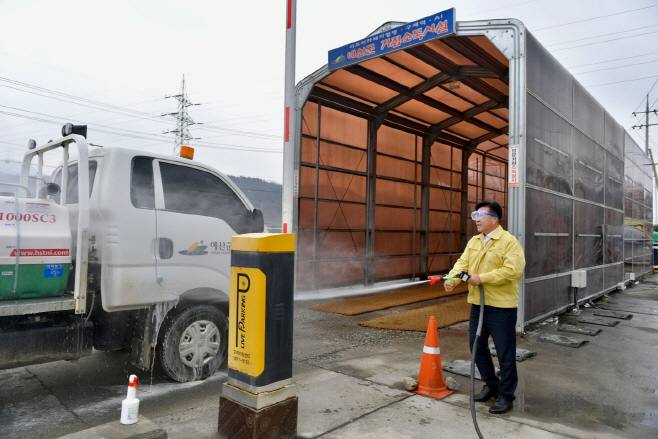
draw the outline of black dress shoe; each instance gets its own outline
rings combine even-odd
[[[505,413],[509,411],[513,408],[513,401],[508,401],[502,397],[498,397],[498,398],[494,404],[489,410],[490,413],[495,414],[501,414]]]
[[[487,401],[492,398],[498,398],[499,394],[498,388],[493,388],[486,385],[485,385],[480,393],[474,396],[474,401],[479,402]]]

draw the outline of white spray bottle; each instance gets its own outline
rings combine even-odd
[[[132,374],[129,378],[129,384],[127,394],[127,398],[122,401],[121,415],[120,422],[123,424],[132,424],[138,422],[139,410],[139,399],[136,398],[136,392],[138,377]]]

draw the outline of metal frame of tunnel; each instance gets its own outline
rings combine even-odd
[[[306,196],[301,188],[295,208],[296,230],[312,232],[312,252],[301,256],[301,262],[311,262],[312,271],[307,286],[312,289],[326,285],[316,280],[316,262],[324,260],[320,255],[320,246],[328,230],[318,226],[319,203],[337,203],[329,228],[339,216],[343,222],[348,220],[343,208],[351,204],[365,204],[365,221],[363,230],[351,226],[344,229],[330,229],[334,232],[349,233],[355,250],[359,246],[362,232],[364,243],[362,256],[338,257],[329,260],[334,262],[362,260],[363,266],[362,284],[370,285],[381,278],[376,275],[376,261],[388,258],[376,254],[375,239],[377,232],[375,211],[379,205],[376,198],[378,180],[396,181],[395,177],[377,175],[377,158],[386,156],[378,149],[380,128],[385,126],[414,135],[421,141],[420,179],[414,178],[414,198],[416,193],[416,187],[420,187],[420,227],[413,226],[413,236],[418,236],[418,249],[413,241],[413,274],[422,278],[428,276],[433,255],[430,241],[430,192],[438,188],[449,191],[451,200],[455,193],[460,194],[459,230],[450,229],[445,235],[451,240],[454,234],[459,234],[459,245],[463,248],[468,237],[468,172],[462,172],[459,188],[431,183],[432,162],[431,147],[436,142],[461,150],[461,170],[469,170],[469,159],[482,143],[489,142],[489,149],[478,152],[484,160],[490,157],[489,151],[507,147],[511,140],[496,143],[491,140],[508,135],[509,119],[502,118],[492,110],[510,108],[508,94],[491,85],[491,80],[498,80],[509,87],[509,66],[467,37],[484,35],[480,26],[462,26],[456,36],[440,39],[441,43],[465,58],[468,65],[459,65],[448,58],[423,44],[403,50],[407,54],[438,71],[435,75],[424,75],[410,69],[390,56],[383,57],[389,64],[423,78],[416,85],[407,86],[362,65],[354,65],[342,69],[358,81],[391,91],[394,95],[380,102],[374,102],[345,89],[329,84],[324,80],[333,74],[324,67],[297,86],[297,108],[304,108],[307,103],[317,104],[317,125],[312,136],[304,132],[312,129],[299,111],[297,123],[301,128],[301,135],[296,143],[296,168],[301,182],[305,169],[312,168],[314,173],[314,192]],[[367,125],[366,149],[322,138],[322,111],[333,109],[365,120]],[[351,169],[335,169],[323,162],[321,149],[334,145],[354,151],[360,158]],[[332,170],[352,176],[348,185],[358,184],[355,179],[366,181],[365,198],[364,203],[345,200],[347,190],[341,193],[335,189],[330,174]],[[448,116],[437,122],[428,123],[399,109],[411,100]],[[428,91],[441,86],[444,92],[468,102],[468,108],[459,110],[427,95]],[[313,201],[312,230],[305,226],[299,217],[301,200]],[[458,82],[486,99],[475,102],[445,86]],[[314,163],[305,162],[301,157],[303,139],[312,140],[315,151]],[[319,194],[320,176],[323,171],[335,197],[323,200]],[[453,132],[451,128],[467,122],[480,135],[471,137]],[[504,121],[505,126],[495,126],[477,117],[484,113]],[[482,186],[477,188],[484,195],[486,168],[482,168]],[[453,207],[450,201],[446,214],[452,219]],[[507,44],[516,43],[514,40],[499,38]],[[414,219],[417,208],[414,200]],[[367,164],[363,170],[363,158]]]

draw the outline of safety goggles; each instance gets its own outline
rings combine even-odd
[[[491,214],[485,211],[473,211],[471,214],[471,219],[475,221],[477,221],[481,220],[485,218],[485,216],[490,216],[500,220],[498,216]]]

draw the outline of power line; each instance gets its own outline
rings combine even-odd
[[[235,150],[247,152],[281,153],[282,153],[282,150],[277,150],[239,145],[221,143],[203,142],[196,142],[199,146],[218,149],[222,149]],[[109,134],[117,136],[128,137],[132,139],[147,140],[154,140],[153,137],[163,138],[163,140],[168,140],[168,137],[157,134],[144,133],[130,130],[122,130],[130,133],[124,133],[100,129],[93,129],[94,132]],[[4,111],[0,111],[0,114],[9,115],[15,117],[28,119],[46,123],[56,124],[60,125],[61,122],[13,113]],[[90,124],[90,126],[103,126],[95,124]],[[104,128],[115,129],[111,127],[106,127]],[[53,116],[45,115],[49,117]]]
[[[38,121],[43,122],[58,124],[62,124],[62,121],[56,121],[37,118],[31,118],[24,115],[13,113],[0,111],[0,113],[16,117],[21,117]],[[160,135],[154,134],[149,134],[137,131],[121,128],[117,128],[93,123],[95,124],[88,124],[91,126],[124,131],[141,135],[147,135],[158,136]],[[22,110],[12,107],[0,105],[0,107],[9,108],[11,109],[53,118],[57,118],[57,116],[50,115],[26,110]],[[78,120],[72,119],[66,119],[70,122],[85,123]],[[164,139],[168,139],[166,136],[159,136]],[[98,130],[94,130],[97,132],[102,132],[104,131]]]
[[[219,127],[211,126],[205,124],[198,129],[216,132],[223,133],[231,135],[238,135],[248,137],[258,138],[268,140],[281,140],[283,136],[255,132],[251,132],[231,129]]]
[[[658,79],[656,79],[656,80],[652,86],[647,93],[647,95],[650,95],[651,92],[655,86],[658,82]],[[640,106],[641,106],[644,99],[643,99],[633,112],[634,114]]]
[[[628,64],[626,65],[608,68],[599,69],[587,71],[585,72],[575,73],[575,75],[580,75],[585,74],[602,71],[610,70],[627,67],[641,65],[658,62],[658,60],[654,60],[654,61],[645,62],[641,63]]]
[[[205,107],[203,111],[207,108],[208,109],[214,109],[225,108],[233,106],[240,105],[256,101],[258,102],[262,102],[271,100],[282,99],[283,97],[279,91],[263,94],[261,91],[255,90],[254,93],[241,95],[241,96],[236,103],[230,103],[234,101],[222,99],[214,101],[202,102],[201,105],[207,105],[217,103],[223,103],[226,105],[222,105]],[[265,99],[263,98],[269,96],[274,96],[271,98]],[[253,97],[253,99],[245,99],[249,97]]]
[[[152,119],[157,120],[157,117],[149,113],[131,109],[123,106],[118,106],[73,95],[29,84],[7,78],[0,77],[0,81],[5,82],[17,86],[38,91],[44,93],[48,93],[53,95],[78,101],[85,103],[122,111],[134,114],[140,116]],[[29,92],[26,90],[21,90],[13,87],[5,86],[6,87],[15,89],[20,91]],[[32,93],[45,97],[53,97],[41,95],[37,93]],[[153,101],[158,101],[159,99]]]
[[[282,120],[282,118],[279,114],[277,117],[252,121],[240,122],[229,124],[222,125],[225,126],[223,127],[230,126],[241,125],[255,123],[268,122],[276,120]],[[271,114],[275,114],[277,113],[273,113]],[[267,130],[270,131],[272,130]]]
[[[136,117],[147,120],[161,123],[165,123],[159,116],[144,112],[93,100],[88,99],[22,82],[13,80],[8,78],[0,77],[0,81],[26,88],[36,91],[25,90],[18,88],[0,84],[1,86],[13,89],[22,92],[36,95],[98,110],[110,112],[124,116],[132,117]],[[260,138],[267,137],[280,139],[281,136],[272,137],[271,135],[253,132],[235,130],[230,134]],[[213,126],[209,129],[224,130],[228,130],[225,128]],[[41,93],[47,93],[60,97],[48,96]],[[82,104],[81,102],[92,104],[95,106]],[[145,102],[152,102],[159,101],[160,99],[150,101]],[[61,99],[63,97],[74,100]],[[29,110],[20,110],[24,112]],[[245,116],[249,118],[253,116]],[[177,113],[171,113],[172,115]]]
[[[56,95],[62,97],[67,97],[74,100],[77,100],[106,107],[111,107],[116,109],[135,113],[147,117],[157,119],[158,117],[150,113],[142,112],[128,108],[124,106],[118,106],[73,95],[25,83],[7,78],[0,77],[0,81],[10,83],[10,84],[22,87]],[[213,107],[208,107],[208,109],[217,108],[224,108],[229,106],[233,106],[238,104],[229,104],[229,105]],[[263,101],[263,95],[259,93],[254,100]],[[277,96],[269,100],[279,99],[281,97],[279,92],[271,93]],[[154,102],[162,100],[163,98],[153,100],[140,102],[141,103]],[[26,90],[5,86],[19,91],[26,92]],[[51,97],[36,93],[32,93],[45,97]],[[239,103],[244,103],[244,99],[240,99]],[[216,102],[226,102],[224,101],[213,101]],[[245,101],[249,103],[253,101]]]
[[[51,123],[59,124],[59,122],[33,117],[31,117],[14,113],[2,111],[0,111],[0,114],[3,114],[15,117],[21,118],[28,119],[40,122]]]
[[[651,34],[658,33],[658,31],[653,31],[655,32],[649,32],[641,34],[624,37],[621,37],[602,41],[589,43],[570,47],[550,50],[552,52],[564,50],[568,50],[581,47],[587,46],[604,43],[618,40],[631,38]]]
[[[580,38],[576,40],[572,40],[543,46],[547,48],[553,46],[572,43],[575,42],[579,42],[585,40],[598,38],[605,37],[612,35],[630,32],[637,31],[641,29],[651,28],[653,27],[657,27],[658,25],[652,25],[650,26],[646,26],[618,32],[612,32],[596,36],[590,37]]]
[[[22,90],[17,88],[5,85],[0,84],[0,86],[20,91],[26,93],[32,94],[56,100],[95,109],[123,115],[126,116],[137,117],[142,119],[146,119],[152,121],[159,121],[158,116],[150,115],[148,117],[132,114],[128,114],[107,108],[100,108],[83,103],[79,102],[73,102],[69,100],[59,98],[52,96],[48,96],[43,94],[30,91],[26,90]]]
[[[651,6],[630,10],[620,12],[602,16],[594,17],[588,19],[565,23],[551,26],[533,30],[532,32],[536,32],[557,27],[559,27],[585,22],[599,19],[629,13],[638,11],[651,8],[658,7],[658,5]]]
[[[225,133],[236,136],[245,137],[251,137],[266,140],[280,140],[281,136],[272,135],[262,132],[255,132],[231,129],[218,126],[209,126],[204,124],[203,127],[208,127],[209,130],[214,132]],[[4,107],[24,112],[51,117],[69,122],[75,122],[92,125],[103,126],[99,124],[92,124],[87,121],[77,120],[71,117],[59,117],[17,108],[4,106]],[[50,132],[50,130],[42,130],[40,131],[26,131],[25,134],[32,136],[38,133]],[[107,119],[109,121],[116,120],[117,118]],[[0,138],[7,138],[7,136],[0,135]],[[231,124],[226,126],[237,125],[238,124]],[[163,122],[162,120],[158,120],[158,122]],[[251,122],[242,122],[246,124]]]
[[[283,152],[282,149],[277,150],[264,148],[252,147],[247,147],[240,145],[236,145],[219,143],[214,143],[201,141],[194,144],[200,147],[205,147],[217,149],[222,149],[237,150],[247,152],[252,152],[275,153],[280,154]]]
[[[651,105],[651,107],[654,107],[657,102],[658,102],[658,97]]]
[[[159,123],[167,123],[157,116],[148,115],[148,113],[138,112],[134,110],[125,109],[133,112],[140,113],[137,115],[127,114],[102,108],[92,107],[82,104],[79,102],[73,102],[51,96],[47,96],[42,94],[25,90],[16,89],[16,88],[0,84],[2,86],[18,90],[19,91],[37,95],[74,104],[122,115],[128,117],[144,119],[151,121],[155,121]],[[207,129],[219,132],[225,132],[232,135],[265,139],[280,139],[281,137],[262,133],[236,130],[214,126],[211,126]],[[36,112],[32,112],[28,110],[24,110],[13,107],[4,107],[11,108],[19,111],[28,112],[36,114],[43,114]],[[97,101],[91,101],[103,105],[118,108],[124,108],[115,106],[114,106]],[[66,117],[66,121],[75,121],[77,120]],[[143,117],[139,114],[146,114],[150,117]],[[36,121],[43,122],[43,120],[31,119]],[[80,123],[88,123],[85,121],[78,121]],[[45,115],[48,117],[57,117],[50,115]],[[94,125],[101,126],[99,123]],[[58,92],[50,91],[57,94]],[[65,95],[67,94],[59,93]]]
[[[601,84],[591,85],[587,86],[587,88],[602,86],[626,82],[631,82],[639,80],[654,78],[658,77],[658,75],[654,76],[652,76],[639,78],[626,80],[619,81]]]
[[[622,60],[629,59],[646,56],[658,54],[658,52],[654,52],[652,53],[648,53],[646,54],[633,56],[629,57],[619,58],[611,60],[597,62],[578,65],[576,66],[571,66],[567,67],[567,69],[571,69],[581,67],[605,63]]]
[[[485,13],[503,9],[506,9],[519,6],[537,1],[538,0],[529,0],[531,1],[526,1],[521,3],[517,3],[505,6],[492,9],[484,10],[479,10],[478,12],[466,15],[463,17],[470,17]]]
[[[126,116],[143,118],[143,119],[165,123],[159,116],[148,113],[130,109],[123,106],[117,106],[72,95],[17,81],[0,77],[0,81],[8,82],[8,83],[36,91],[25,90],[18,88],[0,84],[0,86],[13,89],[18,91],[65,102],[83,106],[98,110],[107,111]],[[72,101],[42,94],[47,93],[57,96],[72,99]],[[212,107],[208,109],[221,108],[235,105],[234,103],[223,107]],[[97,106],[84,105],[79,102],[92,104]],[[279,96],[271,99],[272,100],[279,99]],[[112,111],[107,109],[110,108],[119,111]],[[161,99],[150,101],[145,102],[154,102]],[[43,92],[38,94],[37,91]],[[106,108],[98,108],[98,106]],[[262,101],[262,96],[259,100]]]
[[[147,113],[80,97],[9,79],[0,77],[0,81],[5,82],[12,85],[0,84],[2,86],[19,91],[90,108],[97,110],[110,112],[133,118],[145,119],[151,121],[164,122],[160,117]],[[99,124],[90,124],[93,128],[94,133],[100,133],[140,140],[169,139],[165,136],[124,129],[119,129]],[[38,122],[61,125],[61,118],[53,115],[1,105],[5,108],[21,112],[0,111],[0,114],[4,114],[12,117],[21,118]],[[223,143],[199,142],[199,146],[205,148],[230,150],[246,152],[267,153],[282,153],[282,151],[270,149]],[[209,126],[208,130],[232,135],[273,140],[279,140],[280,136],[263,133],[243,131],[215,126]],[[16,145],[15,152],[20,152],[21,145],[2,142],[8,145]],[[66,120],[81,123],[86,123],[67,117]],[[32,115],[21,114],[26,112]]]

